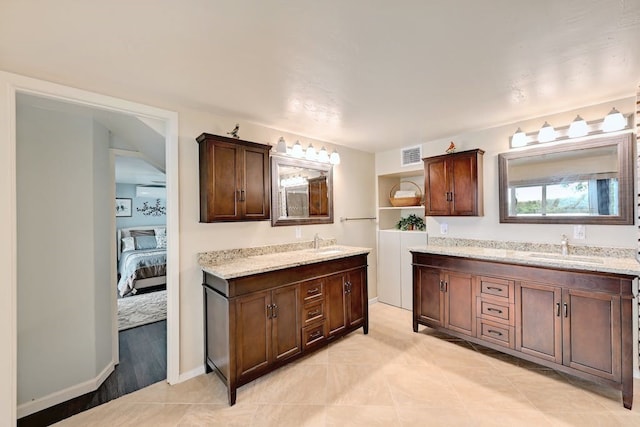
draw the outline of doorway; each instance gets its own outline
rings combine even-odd
[[[14,125],[8,127],[9,132],[4,135],[9,149],[5,151],[3,146],[2,150],[9,153],[8,161],[3,160],[3,165],[8,166],[9,185],[0,187],[0,191],[10,203],[0,213],[3,228],[12,229],[2,246],[2,254],[6,256],[5,283],[9,284],[4,294],[7,304],[3,317],[8,328],[7,340],[10,344],[0,357],[0,361],[7,362],[0,376],[4,385],[0,391],[3,403],[1,409],[8,409],[0,413],[7,414],[9,423],[15,422],[18,414],[17,405],[16,351],[18,338],[16,325],[17,315],[17,239],[14,227],[16,223],[9,218],[17,218],[15,163],[10,159],[15,158],[16,139],[15,128],[17,111],[16,102],[18,94],[26,94],[47,99],[63,101],[79,107],[118,112],[139,117],[156,119],[161,121],[166,131],[165,137],[167,164],[167,225],[168,230],[167,291],[168,295],[167,334],[167,379],[170,384],[178,381],[178,358],[179,354],[177,289],[178,283],[178,249],[177,160],[177,114],[126,101],[82,91],[7,73],[0,72],[0,79],[4,84],[0,90],[0,98],[6,98],[8,108],[0,108],[0,119]],[[81,390],[72,388],[53,396],[49,395],[33,400],[31,410],[54,405],[56,398],[65,401],[72,396],[64,393],[76,393]],[[112,303],[112,313],[115,312],[115,293]],[[113,336],[118,336],[114,321]],[[80,387],[92,386],[85,381]]]

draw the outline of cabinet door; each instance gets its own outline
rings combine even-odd
[[[365,279],[365,269],[359,269],[357,270],[348,272],[346,276],[346,282],[348,283],[347,296],[347,326],[352,327],[359,326],[363,324],[365,320],[366,306],[368,304],[367,299]]]
[[[450,211],[450,204],[448,200],[449,196],[450,188],[447,174],[446,159],[439,159],[437,160],[425,161],[424,167],[425,171],[425,215],[448,215]]]
[[[561,288],[553,286],[527,282],[516,282],[516,349],[528,354],[557,363],[562,363],[562,313]]]
[[[270,360],[271,348],[271,322],[269,318],[268,307],[271,302],[270,292],[266,291],[239,297],[236,301],[236,342],[237,372],[238,378],[266,368]]]
[[[212,182],[201,184],[201,191],[207,191],[206,203],[201,203],[201,221],[203,213],[207,221],[229,220],[240,219],[241,215],[236,203],[240,192],[241,183],[238,179],[239,169],[239,147],[232,144],[210,141],[200,147],[206,151],[205,158],[208,163],[206,167],[213,168],[208,175],[212,178]],[[201,152],[201,163],[204,157]],[[201,179],[203,173],[201,164]]]
[[[270,209],[269,200],[270,194],[269,171],[269,155],[267,150],[259,148],[249,147],[244,147],[239,153],[242,158],[243,183],[240,194],[242,214],[244,218],[253,220],[270,219]]]
[[[473,276],[469,274],[453,272],[448,272],[442,276],[445,283],[444,291],[446,300],[445,305],[445,327],[458,332],[470,335],[475,336],[476,324],[474,291],[475,285]]]
[[[336,274],[326,278],[325,287],[326,292],[328,332],[329,336],[332,336],[342,332],[347,328],[347,314],[346,297],[344,284],[345,278],[344,274]]]
[[[476,169],[476,153],[472,153],[464,155],[458,155],[449,159],[447,174],[450,181],[450,188],[452,193],[450,207],[450,214],[467,216],[470,215],[476,215],[476,202],[478,183],[476,179],[477,174]]]
[[[272,291],[272,336],[273,360],[279,360],[284,359],[297,354],[301,351],[301,329],[299,315],[299,286],[288,286]]]
[[[416,271],[416,283],[414,287],[414,315],[420,320],[428,323],[434,326],[444,326],[444,307],[445,303],[440,270],[426,267],[415,267]]]
[[[608,379],[619,382],[621,378],[621,327],[620,296],[569,289],[564,289],[563,294],[563,361],[564,365]]]

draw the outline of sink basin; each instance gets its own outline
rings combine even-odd
[[[548,253],[531,253],[528,257],[536,258],[561,261],[594,264],[603,264],[603,261],[601,259],[584,256],[571,255],[567,255]]]
[[[345,251],[341,248],[331,247],[325,247],[327,248],[314,249],[313,252],[320,254],[328,255],[331,254],[336,254],[344,252]]]

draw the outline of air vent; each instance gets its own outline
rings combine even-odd
[[[421,146],[417,146],[413,147],[409,147],[401,149],[401,166],[407,166],[419,164],[421,163]]]

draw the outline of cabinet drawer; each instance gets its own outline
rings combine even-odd
[[[499,278],[480,277],[479,282],[480,284],[479,295],[497,298],[502,298],[512,303],[514,302],[514,285],[513,281]]]
[[[477,312],[478,317],[495,321],[499,323],[503,323],[511,326],[515,326],[515,313],[514,304],[503,303],[494,299],[486,299],[478,296],[477,301]]]
[[[305,283],[301,284],[301,296],[303,300],[303,304],[314,300],[322,299],[324,292],[324,286],[323,282],[318,280]]]
[[[302,317],[304,325],[305,325],[324,319],[324,301],[322,300],[320,301],[308,303],[304,305],[302,313],[303,313]]]
[[[515,348],[515,329],[513,326],[509,326],[488,320],[479,318],[477,320],[477,329],[478,337],[489,342],[511,348]]]
[[[302,332],[303,334],[303,348],[306,348],[315,344],[321,342],[325,340],[327,335],[326,321],[324,321],[315,325],[304,327]]]

